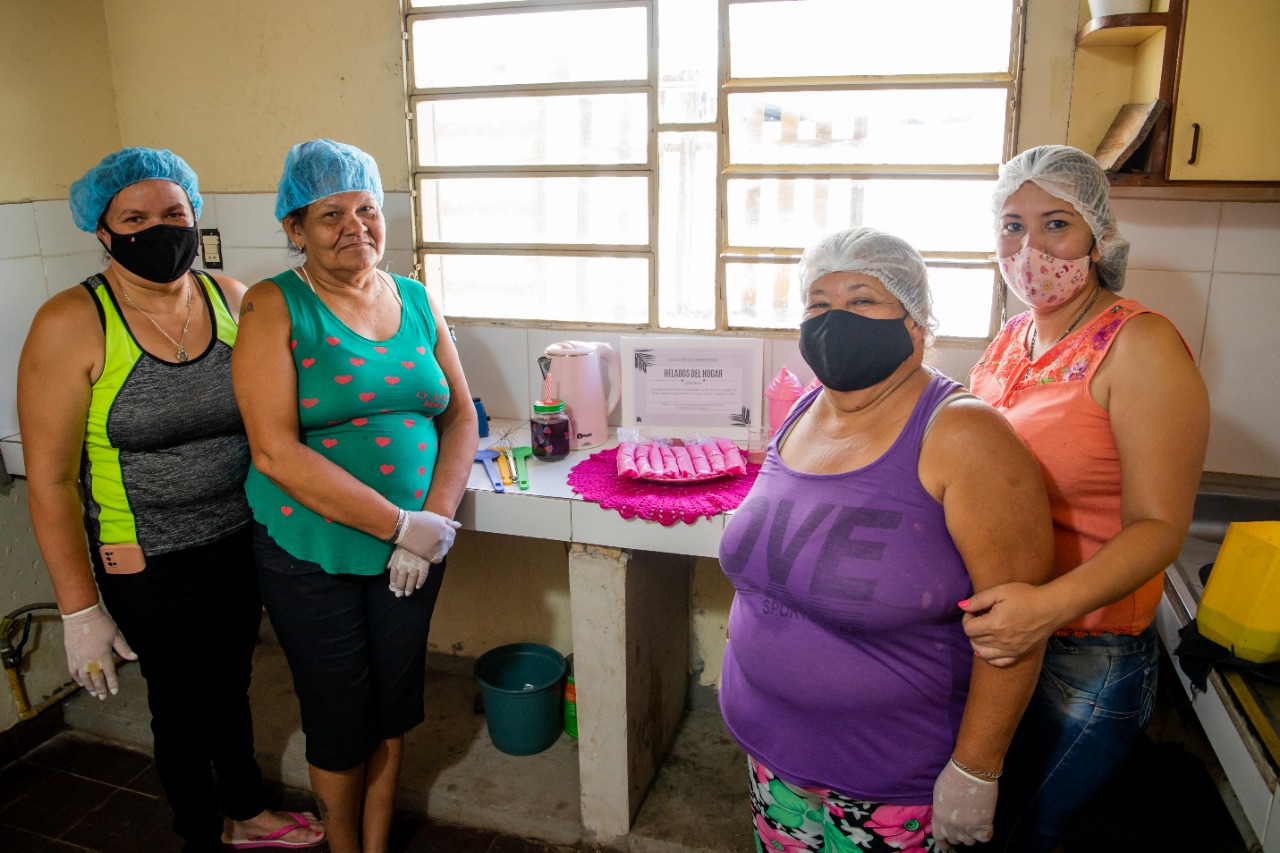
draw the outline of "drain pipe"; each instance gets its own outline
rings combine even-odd
[[[18,608],[0,619],[0,660],[6,673],[11,691],[21,720],[29,720],[78,689],[79,685],[74,682],[61,688],[34,708],[30,705],[19,671],[24,647],[28,639],[34,611],[47,610],[58,611],[56,603],[37,603]],[[15,631],[18,618],[25,616],[21,621],[21,637],[15,646],[10,637]]]

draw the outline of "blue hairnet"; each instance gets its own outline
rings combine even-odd
[[[296,144],[289,150],[278,187],[275,215],[281,222],[290,212],[330,195],[353,191],[367,191],[374,195],[379,206],[383,205],[384,198],[379,171],[376,163],[370,155],[353,146],[323,138]]]
[[[200,218],[202,203],[196,174],[182,158],[166,149],[131,147],[109,154],[70,187],[69,203],[75,224],[81,231],[94,232],[111,200],[121,189],[144,180],[161,179],[173,182],[185,191],[190,201],[195,219]]]
[[[853,227],[829,234],[804,250],[798,265],[797,274],[800,282],[802,303],[807,299],[810,286],[820,277],[835,272],[849,272],[865,274],[879,280],[890,294],[900,302],[913,320],[931,332],[938,326],[933,311],[926,267],[922,255],[903,239],[869,227]]]
[[[1099,250],[1100,260],[1095,264],[1101,286],[1118,293],[1123,287],[1131,244],[1119,233],[1116,217],[1109,203],[1109,183],[1106,173],[1092,156],[1076,148],[1062,145],[1044,145],[1024,151],[999,168],[998,180],[993,195],[993,211],[998,228],[1003,207],[1007,199],[1027,181],[1032,182],[1051,195],[1070,204],[1090,228]]]

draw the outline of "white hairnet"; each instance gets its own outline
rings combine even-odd
[[[931,332],[936,328],[925,263],[920,254],[905,240],[869,227],[854,227],[830,234],[803,251],[797,270],[803,298],[807,298],[809,287],[819,278],[832,272],[855,272],[875,277],[897,299],[916,322]]]
[[[1079,149],[1060,145],[1046,145],[1030,149],[1018,155],[1001,167],[993,198],[993,209],[998,227],[1002,209],[1007,199],[1027,181],[1031,181],[1048,193],[1072,205],[1092,231],[1101,258],[1096,264],[1100,284],[1110,290],[1118,293],[1123,287],[1130,245],[1118,231],[1115,215],[1109,203],[1109,182],[1106,174],[1094,158]]]

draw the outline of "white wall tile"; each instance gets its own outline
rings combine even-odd
[[[40,248],[33,205],[29,203],[0,205],[0,259],[16,258],[36,255],[40,254]]]
[[[531,412],[530,381],[526,354],[528,350],[528,330],[515,328],[459,325],[455,327],[460,358],[472,396],[480,396],[487,413],[492,418],[527,419]]]
[[[280,224],[274,217],[275,194],[219,194],[215,199],[218,220],[225,251],[228,247],[271,248],[283,252],[287,245],[287,239]]]
[[[1203,350],[1204,329],[1209,297],[1211,273],[1202,272],[1133,270],[1129,269],[1122,296],[1134,299],[1168,317],[1183,335],[1199,363]]]
[[[37,224],[41,253],[46,255],[72,254],[93,251],[101,251],[102,245],[94,234],[81,231],[76,227],[66,200],[54,200],[50,201],[37,201],[33,203]]]
[[[240,247],[228,248],[224,239],[223,249],[224,267],[221,273],[250,285],[286,270],[292,264],[286,248],[252,248]]]
[[[926,350],[924,363],[967,386],[971,369],[981,357],[985,349],[982,345],[935,346]]]
[[[1280,422],[1280,347],[1276,343],[1276,318],[1280,316],[1280,275],[1224,274],[1214,274],[1210,295],[1201,369],[1209,390],[1212,415],[1206,470],[1213,471],[1280,478],[1280,434],[1275,425]]]
[[[1209,271],[1213,268],[1218,221],[1221,207],[1218,203],[1196,202],[1149,201],[1129,199],[1117,199],[1113,203],[1121,233],[1131,244],[1128,269]]]
[[[762,387],[766,387],[783,366],[796,375],[804,387],[813,379],[813,372],[801,356],[798,338],[772,338],[766,340],[764,374]]]
[[[49,297],[77,284],[90,276],[103,270],[108,265],[104,260],[103,251],[95,251],[64,255],[48,256],[43,259],[46,292]]]
[[[413,234],[410,220],[411,200],[407,192],[385,193],[383,213],[386,224],[386,250],[411,250],[413,246]]]
[[[1272,274],[1280,268],[1280,204],[1256,204],[1231,203],[1223,205],[1221,225],[1214,270],[1228,272]]]
[[[18,432],[16,401],[16,377],[18,361],[32,318],[46,299],[43,264],[39,256],[0,260],[0,304],[5,307],[0,313],[0,435],[7,436]]]
[[[9,437],[13,440],[0,439],[0,458],[2,458],[5,469],[11,476],[25,476],[26,472],[21,443],[17,435]]]
[[[197,223],[198,227],[204,229],[219,228],[219,221],[217,200],[218,196],[206,193],[202,193],[202,207],[200,217]]]

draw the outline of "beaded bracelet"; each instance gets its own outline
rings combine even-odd
[[[996,781],[1001,777],[1003,770],[992,773],[975,769],[968,766],[960,762],[953,756],[950,760],[953,765],[961,771],[979,779],[985,781]]]
[[[403,509],[398,509],[398,514],[396,524],[393,532],[391,536],[387,541],[394,545],[399,545],[409,528],[407,511]]]

